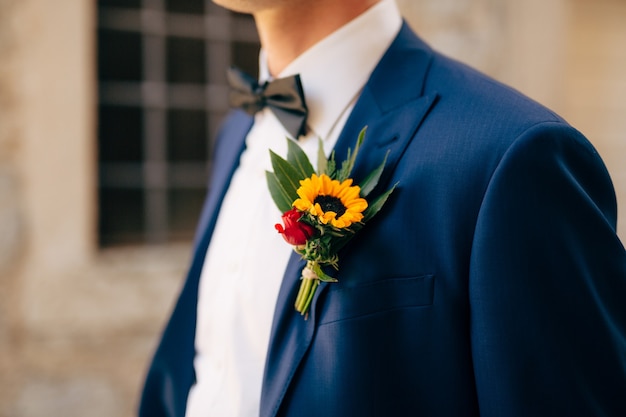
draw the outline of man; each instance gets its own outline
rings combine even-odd
[[[252,116],[235,110],[219,133],[210,193],[200,221],[190,273],[149,371],[140,409],[141,416],[519,416],[625,416],[626,404],[626,253],[616,234],[616,202],[609,175],[596,152],[584,137],[554,113],[484,76],[431,50],[404,24],[392,0],[220,0],[226,8],[254,14],[262,44],[261,81],[300,74],[308,111],[306,129],[295,137],[310,157],[316,155],[317,139],[321,137],[327,156],[333,148],[341,161],[363,127],[369,127],[352,176],[359,182],[390,152],[378,192],[398,183],[387,204],[341,252],[337,283],[321,283],[305,320],[293,307],[304,263],[272,227],[281,220],[264,183],[270,149],[284,156],[286,131],[269,107]]]

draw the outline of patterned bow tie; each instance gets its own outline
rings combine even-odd
[[[288,132],[296,139],[301,135],[305,134],[307,113],[307,108],[304,98],[304,93],[299,75],[278,79],[259,85],[257,81],[247,74],[236,68],[230,67],[227,74],[229,83],[231,87],[230,98],[231,106],[240,108],[252,116],[265,107],[269,107]]]

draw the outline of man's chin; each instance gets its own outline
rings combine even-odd
[[[262,8],[262,4],[266,2],[265,0],[260,1],[250,0],[211,0],[216,4],[234,12],[250,14],[255,12]]]
[[[261,10],[274,8],[280,6],[286,5],[294,2],[291,0],[211,0],[216,4],[234,12],[252,14],[261,11]]]

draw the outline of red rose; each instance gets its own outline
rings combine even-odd
[[[306,244],[306,241],[315,234],[315,229],[311,226],[303,222],[299,221],[302,215],[297,209],[293,208],[282,215],[284,226],[280,224],[275,225],[276,230],[281,234],[287,243],[296,246],[300,246]]]

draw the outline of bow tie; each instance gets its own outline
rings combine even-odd
[[[305,132],[307,113],[307,108],[304,98],[304,93],[299,75],[278,79],[260,85],[254,78],[234,67],[230,67],[227,74],[229,83],[231,87],[230,98],[230,106],[239,107],[252,116],[265,107],[269,107],[288,132],[296,139]]]

